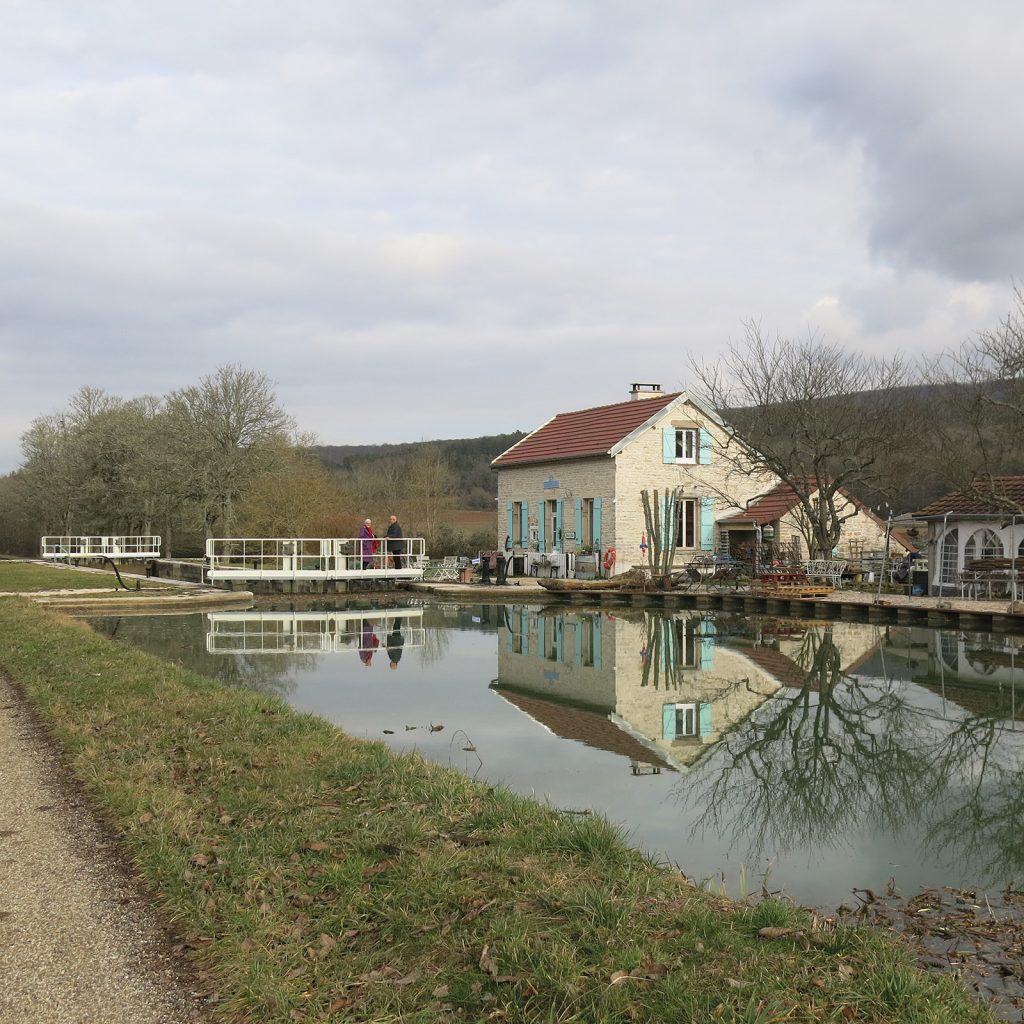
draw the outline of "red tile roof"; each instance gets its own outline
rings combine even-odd
[[[587,746],[603,750],[670,770],[675,770],[673,765],[663,756],[638,741],[612,723],[606,714],[588,710],[530,695],[492,684],[502,697],[559,736],[582,743]]]
[[[999,505],[983,497],[958,490],[946,495],[914,513],[915,517],[940,517],[946,514],[1007,514],[1008,505]],[[1020,507],[1024,507],[1024,476],[1004,476],[992,478],[992,489],[997,494],[1004,495],[1008,503],[1013,503]],[[980,485],[978,490],[983,490],[985,485]]]
[[[722,518],[721,522],[755,522],[762,525],[776,521],[796,506],[800,500],[796,493],[788,484],[780,483],[767,493],[751,502],[746,511]]]
[[[574,412],[560,413],[491,462],[496,467],[609,454],[612,448],[653,416],[663,410],[682,393],[674,392],[655,397],[628,401]]]

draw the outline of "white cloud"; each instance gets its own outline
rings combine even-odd
[[[956,3],[839,4],[794,0],[778,5],[458,0],[436,3],[236,3],[73,4],[12,2],[0,53],[0,367],[15,398],[0,423],[0,472],[17,464],[17,436],[33,416],[54,410],[86,382],[121,394],[164,393],[232,360],[267,371],[298,421],[328,442],[418,439],[530,428],[560,408],[615,401],[636,378],[684,385],[688,353],[714,356],[752,316],[784,335],[815,329],[865,351],[935,351],[997,321],[1009,306],[1011,278],[1022,275],[1021,139],[1011,98],[1024,86],[1019,19],[999,0],[965,14]]]

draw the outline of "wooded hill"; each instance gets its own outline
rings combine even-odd
[[[491,461],[523,437],[525,432],[518,431],[506,434],[483,436],[474,438],[372,445],[321,445],[314,449],[328,467],[352,470],[384,460],[407,458],[426,448],[434,449],[446,457],[455,480],[460,507],[467,509],[483,509],[493,511],[493,502],[497,492],[497,476],[490,466]]]

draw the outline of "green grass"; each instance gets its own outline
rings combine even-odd
[[[123,844],[215,996],[215,1015],[225,1021],[520,1022],[846,1022],[942,1024],[993,1019],[950,980],[920,974],[892,942],[866,930],[819,931],[808,916],[782,903],[741,906],[693,886],[630,849],[618,832],[598,816],[572,817],[376,743],[352,740],[321,719],[298,714],[276,699],[228,688],[135,650],[116,645],[50,611],[8,598],[0,601],[0,665],[32,702],[93,799],[120,831]],[[769,940],[758,936],[763,926],[786,932]]]
[[[64,589],[111,589],[118,588],[117,580],[113,572],[98,573],[77,571],[73,569],[5,559],[0,559],[0,592],[18,592],[22,593]],[[144,588],[155,585],[147,581],[142,583]],[[133,587],[135,582],[129,582],[128,586]]]

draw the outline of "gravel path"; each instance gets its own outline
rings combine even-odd
[[[204,1019],[200,1001],[190,992],[167,951],[168,942],[151,908],[113,858],[109,844],[79,799],[58,781],[62,773],[52,751],[10,683],[0,675],[0,1024],[200,1024]]]

